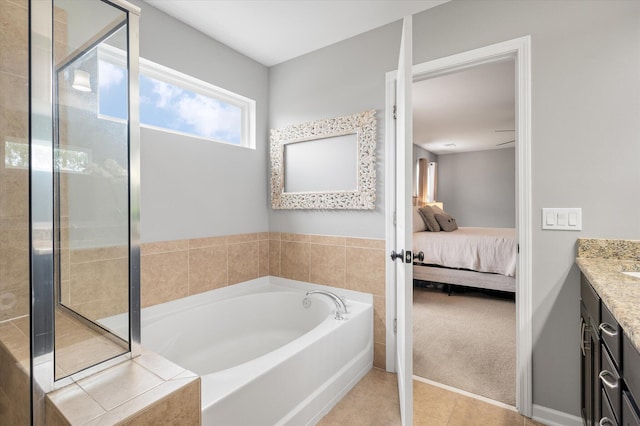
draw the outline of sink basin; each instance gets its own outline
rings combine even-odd
[[[637,278],[640,278],[640,271],[631,271],[627,272],[622,272],[623,274]]]

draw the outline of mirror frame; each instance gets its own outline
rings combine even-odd
[[[328,119],[309,122],[297,125],[292,125],[278,129],[271,129],[270,142],[271,177],[271,202],[273,210],[294,209],[332,209],[355,210],[375,210],[376,190],[376,142],[377,130],[375,110],[368,110],[359,113]],[[354,133],[357,137],[357,188],[352,191],[287,192],[284,189],[285,176],[284,171],[284,150],[286,144],[310,141],[315,141]]]

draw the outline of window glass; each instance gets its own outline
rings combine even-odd
[[[218,87],[171,69],[141,58],[139,87],[140,93],[140,125],[144,127],[173,132],[244,147],[255,148],[255,101]],[[124,120],[127,115],[122,109],[123,101],[127,95],[127,84],[125,63],[117,49],[107,46],[99,52],[98,113],[100,117],[117,120]]]

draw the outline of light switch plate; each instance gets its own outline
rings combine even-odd
[[[582,230],[582,215],[581,208],[542,208],[542,229],[553,230],[575,230],[577,231]]]

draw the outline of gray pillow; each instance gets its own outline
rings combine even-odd
[[[446,232],[450,232],[458,229],[457,223],[454,218],[447,214],[435,214],[435,218],[438,223],[442,229],[442,230]]]
[[[438,205],[434,204],[430,206],[434,213],[435,214],[447,215],[447,213],[442,210]]]
[[[437,221],[434,214],[433,209],[429,206],[423,206],[418,211],[422,217],[426,225],[427,230],[433,232],[437,232],[441,230],[440,226]]]

